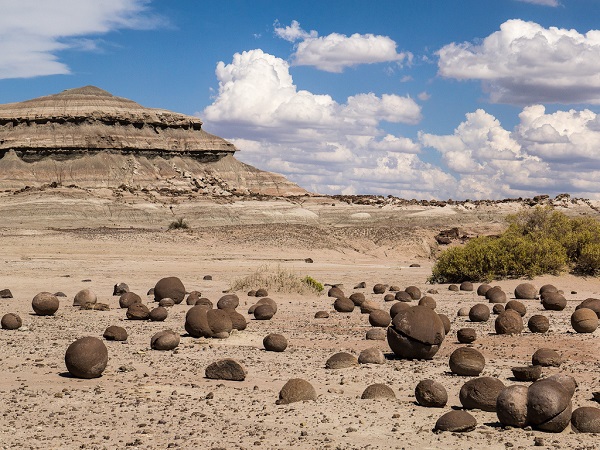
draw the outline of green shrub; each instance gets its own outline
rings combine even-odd
[[[184,218],[178,218],[178,219],[170,223],[168,227],[168,230],[187,229],[189,229],[189,225],[185,222]]]
[[[600,242],[595,242],[593,243],[588,243],[582,248],[581,253],[576,263],[574,271],[579,274],[596,276],[600,275]]]
[[[319,292],[323,292],[324,288],[323,284],[317,281],[311,277],[307,276],[302,279],[303,284],[304,283],[313,289]]]

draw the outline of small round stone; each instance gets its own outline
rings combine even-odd
[[[358,361],[359,364],[385,364],[385,357],[383,353],[379,348],[375,347],[372,347],[365,349],[359,354]]]
[[[544,333],[549,330],[550,324],[549,319],[545,316],[540,314],[531,316],[528,322],[528,326],[529,330],[533,333]]]
[[[548,348],[539,348],[532,356],[532,365],[538,365],[544,367],[559,367],[562,363],[562,358],[560,354],[556,351],[552,349]]]
[[[509,426],[519,428],[524,428],[527,423],[527,397],[528,387],[523,385],[511,385],[503,389],[498,395],[496,402],[496,413],[501,424],[505,426]]]
[[[600,409],[595,407],[581,407],[574,410],[571,417],[571,423],[573,431],[580,433],[600,433]]]
[[[514,293],[516,299],[535,299],[537,296],[537,289],[533,284],[529,283],[521,283],[515,288]]]
[[[396,300],[402,302],[411,302],[413,299],[411,295],[408,292],[404,291],[398,291],[397,293],[396,291],[395,298]]]
[[[480,296],[485,296],[486,293],[492,286],[488,284],[481,284],[477,289],[477,295]]]
[[[460,289],[461,291],[472,292],[474,289],[473,283],[469,281],[463,281],[460,285]]]
[[[331,356],[326,362],[325,367],[328,369],[342,369],[357,366],[358,362],[357,358],[353,355],[349,353],[344,352],[340,352]]]
[[[329,313],[326,311],[317,311],[314,316],[315,319],[324,319],[329,318]]]
[[[391,293],[389,293],[384,296],[384,301],[386,302],[390,302],[395,301],[395,294]]]
[[[273,317],[275,313],[271,305],[267,304],[259,304],[254,311],[254,316],[256,320],[269,320]]]
[[[166,331],[161,331],[154,334],[151,339],[151,348],[155,350],[167,351],[175,349],[179,345],[180,341],[180,335],[171,330],[164,330]]]
[[[1,321],[1,328],[7,330],[15,330],[19,329],[22,325],[22,321],[19,315],[15,313],[8,313],[3,315]]]
[[[456,316],[463,317],[469,316],[470,307],[464,306],[459,309]]]
[[[389,287],[389,291],[392,292],[397,292],[401,290],[401,288],[397,285],[392,285]]]
[[[457,331],[457,338],[458,342],[465,344],[469,344],[475,341],[477,337],[476,330],[472,328],[462,328]]]
[[[443,408],[447,403],[448,399],[448,395],[446,390],[442,384],[430,379],[419,381],[415,389],[415,396],[419,405],[426,407],[430,407]]]
[[[356,306],[359,306],[363,304],[361,303],[364,303],[366,299],[364,294],[359,292],[354,292],[356,293],[351,294],[349,298]]]
[[[485,366],[485,358],[478,350],[468,347],[459,347],[451,353],[449,360],[449,366],[452,373],[463,376],[476,376],[480,374]]]
[[[502,304],[494,304],[492,309],[492,313],[496,315],[498,315],[503,312],[505,311],[505,306]]]
[[[190,292],[186,300],[186,304],[189,305],[195,305],[197,301],[201,298],[202,294],[201,292],[197,291],[193,291],[191,292]]]
[[[233,359],[227,358],[211,363],[205,370],[205,377],[211,379],[215,379],[233,381],[244,381],[247,374],[247,369],[239,362]]]
[[[209,309],[213,309],[213,304],[211,300],[207,298],[203,297],[202,297],[198,299],[192,304],[195,306],[204,306],[208,308]]]
[[[383,284],[375,284],[373,288],[373,293],[376,294],[382,294],[386,292],[387,288],[387,286]]]
[[[41,316],[47,316],[52,315],[58,310],[59,306],[59,301],[57,297],[52,294],[48,292],[41,292],[34,297],[32,301],[32,307],[36,315]]]
[[[150,311],[148,316],[151,321],[163,321],[167,318],[168,314],[168,312],[166,308],[162,306],[158,306]]]
[[[341,297],[345,297],[344,293],[339,287],[333,286],[335,287],[331,287],[328,291],[328,297],[338,298]]]
[[[432,309],[436,309],[437,304],[434,298],[430,296],[425,296],[420,299],[418,304],[424,306],[426,306]]]
[[[65,362],[68,372],[75,377],[87,379],[100,377],[107,366],[108,360],[108,351],[104,343],[99,338],[89,336],[81,338],[70,344],[65,353]]]
[[[514,378],[519,381],[527,381],[529,382],[538,380],[542,374],[542,367],[538,365],[532,365],[528,366],[520,366],[511,368]]]
[[[113,326],[108,326],[104,332],[103,336],[106,340],[117,341],[126,341],[128,338],[128,334],[125,328],[119,326],[111,325]]]
[[[96,304],[97,300],[97,297],[95,293],[89,289],[83,289],[76,294],[73,302],[73,306],[82,306],[88,303]]]
[[[386,330],[383,328],[372,328],[367,331],[366,335],[366,339],[369,340],[378,340],[385,341],[386,339]]]
[[[411,297],[414,300],[418,300],[420,299],[422,295],[421,291],[418,287],[414,286],[408,286],[405,290]]]
[[[521,302],[517,300],[511,300],[507,302],[505,306],[505,310],[513,310],[517,312],[521,315],[521,317],[525,316],[526,312],[526,308],[524,304]]]
[[[375,310],[369,314],[369,322],[373,327],[377,327],[386,328],[391,322],[391,318],[390,314],[385,311],[381,310]]]
[[[523,329],[523,322],[522,318],[519,313],[513,310],[505,310],[504,312],[500,313],[497,317],[495,321],[495,329],[497,334],[507,334],[511,335],[516,334],[520,334]]]
[[[362,314],[369,314],[374,311],[380,309],[380,305],[377,302],[368,300],[364,302],[360,305],[360,310]]]
[[[469,412],[462,410],[452,410],[442,415],[436,422],[434,429],[439,431],[462,432],[468,432],[474,430],[478,424],[476,420]]]
[[[451,284],[448,286],[448,290],[452,292],[458,292],[460,289],[458,285],[454,284]]]
[[[264,288],[258,288],[260,289],[256,290],[255,296],[258,297],[268,297],[268,291]]]
[[[499,287],[495,286],[488,290],[485,294],[486,299],[491,303],[506,303],[507,301],[507,296],[505,292]]]
[[[275,403],[279,405],[283,405],[303,401],[315,401],[317,398],[317,394],[311,383],[303,379],[297,378],[293,378],[286,382],[279,392],[279,398]]]
[[[598,327],[598,318],[596,314],[593,310],[586,308],[582,308],[575,310],[571,316],[571,324],[574,330],[578,333],[593,333]]]
[[[266,351],[282,352],[286,349],[288,344],[287,339],[283,335],[276,333],[272,333],[268,335],[263,339],[263,345]]]
[[[141,297],[137,294],[133,292],[124,292],[119,298],[119,304],[120,308],[128,308],[131,304],[136,303],[142,303],[142,301]]]
[[[232,325],[232,329],[240,331],[245,330],[248,324],[245,317],[234,309],[224,309],[223,311],[227,313],[231,321]]]
[[[541,295],[541,301],[542,305],[546,310],[561,311],[565,309],[567,302],[565,298],[562,294],[555,292],[546,292]]]
[[[169,307],[173,307],[175,304],[174,300],[170,298],[164,298],[159,301],[159,307],[163,307],[165,308]]]
[[[558,293],[558,289],[553,285],[551,284],[548,284],[544,285],[540,288],[539,293],[541,295],[545,293]]]
[[[492,412],[496,411],[497,398],[500,393],[505,387],[502,381],[493,377],[481,377],[467,381],[461,388],[459,394],[459,399],[464,408],[469,409],[479,409]]]
[[[485,322],[489,320],[490,314],[490,310],[487,305],[482,303],[478,303],[470,308],[469,313],[469,319],[473,322]]]
[[[352,313],[355,307],[355,303],[353,301],[346,297],[337,297],[333,304],[334,309],[338,312],[343,313]]]
[[[128,308],[126,313],[126,317],[130,320],[145,320],[149,319],[150,311],[146,305],[142,303],[132,303]]]
[[[405,302],[397,301],[399,302],[394,303],[390,309],[390,310],[389,314],[392,319],[401,311],[410,308],[409,304]]]
[[[239,305],[239,297],[235,294],[226,294],[219,299],[217,303],[217,308],[220,309],[236,309]]]
[[[535,428],[543,431],[556,432],[562,432],[569,424],[571,417],[571,397],[567,391],[562,385],[555,381],[546,379],[542,379],[535,382],[529,386],[527,402],[527,414],[528,422]]]
[[[369,386],[364,390],[361,396],[361,399],[396,399],[396,396],[394,392],[390,387],[385,384],[380,383],[376,383]]]

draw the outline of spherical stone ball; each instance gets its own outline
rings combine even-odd
[[[240,331],[244,330],[247,326],[247,322],[244,316],[233,309],[223,309],[229,316],[231,320],[233,329]]]
[[[233,328],[233,324],[229,315],[226,310],[215,309],[206,310],[206,315],[207,321],[211,331],[211,337],[223,339],[223,338],[228,338]]]
[[[286,349],[288,344],[287,339],[283,335],[276,333],[272,333],[268,335],[263,339],[263,345],[266,351],[282,352]]]
[[[521,317],[525,316],[526,312],[526,308],[524,304],[521,302],[517,300],[511,300],[506,303],[505,308],[507,310],[513,310],[517,312],[521,315]]]
[[[477,304],[472,306],[469,311],[469,318],[471,322],[485,322],[489,320],[490,314],[490,310],[487,305],[482,303]]]
[[[47,316],[52,315],[58,310],[59,306],[59,301],[57,297],[52,294],[48,292],[40,292],[33,298],[32,303],[32,307],[36,315],[41,316]]]
[[[366,340],[382,340],[382,341],[386,340],[386,330],[382,328],[372,328],[366,332]]]
[[[163,321],[167,318],[168,314],[168,312],[166,308],[162,306],[158,306],[158,307],[152,309],[149,313],[149,319],[152,321]]]
[[[180,335],[171,330],[164,330],[166,331],[161,331],[154,334],[151,339],[151,348],[155,350],[167,351],[175,349],[179,345],[180,341]]]
[[[461,291],[472,292],[474,289],[473,283],[469,281],[465,281],[460,284],[460,289]]]
[[[212,331],[208,323],[207,314],[208,310],[205,306],[197,305],[191,308],[187,311],[184,326],[189,335],[196,338],[203,337],[212,337]]]
[[[97,300],[97,297],[95,293],[89,289],[83,289],[78,292],[74,297],[73,306],[82,306],[88,303],[96,304]]]
[[[354,311],[355,305],[353,301],[348,298],[344,297],[337,297],[333,304],[335,311],[343,313],[350,313]]]
[[[542,367],[538,365],[532,365],[528,366],[519,366],[511,368],[514,378],[519,381],[527,381],[529,382],[538,380],[542,374]]]
[[[132,303],[128,308],[126,314],[127,319],[132,320],[145,320],[149,319],[150,311],[146,305],[142,303]]]
[[[202,295],[201,292],[197,291],[194,291],[190,292],[186,300],[186,304],[189,305],[195,305],[198,299],[199,300],[200,299]]]
[[[576,310],[575,310],[571,316],[571,324],[574,330],[578,333],[591,333],[595,331],[598,327],[598,318],[596,314],[593,310],[586,308],[581,308]]]
[[[381,310],[376,310],[371,312],[368,319],[371,326],[376,327],[380,327],[384,328],[388,326],[391,322],[391,317],[389,313],[385,311]]]
[[[272,299],[268,297],[264,297],[259,299],[256,303],[257,306],[260,305],[266,304],[270,306],[271,306],[272,309],[274,314],[277,313],[278,308],[277,307],[277,303]]]
[[[580,433],[600,433],[600,408],[592,407],[581,407],[576,409],[572,412],[571,423],[573,431]]]
[[[405,290],[411,297],[414,300],[418,300],[420,299],[422,295],[421,291],[418,287],[414,286],[408,286]]]
[[[457,313],[457,316],[462,317],[468,316],[469,314],[470,308],[465,306],[460,308]]]
[[[353,355],[349,353],[345,352],[338,352],[330,357],[326,362],[325,367],[328,369],[342,369],[357,366],[358,364],[358,359]]]
[[[544,285],[540,288],[539,293],[540,296],[545,293],[558,293],[558,289],[553,285],[551,284],[548,284]]]
[[[338,287],[334,286],[335,287],[331,287],[328,291],[328,297],[338,298],[341,297],[345,297],[345,295],[343,291]]]
[[[89,336],[81,338],[70,344],[65,353],[65,362],[68,372],[75,377],[87,379],[100,377],[107,366],[108,360],[108,350],[104,343],[99,338]]]
[[[380,307],[378,303],[374,301],[367,300],[361,304],[360,308],[361,314],[369,314],[374,311],[380,309]]]
[[[458,292],[460,289],[458,285],[454,284],[451,284],[448,286],[448,290],[452,292]]]
[[[216,361],[207,366],[205,370],[205,378],[232,381],[244,381],[247,374],[247,370],[245,366],[236,360],[228,358]]]
[[[451,353],[449,360],[449,364],[451,372],[462,376],[476,376],[480,374],[485,366],[485,358],[478,350],[468,347],[459,347]]]
[[[387,302],[395,301],[395,294],[391,293],[389,293],[384,296],[384,301]]]
[[[476,420],[469,412],[462,410],[452,410],[442,415],[436,422],[434,429],[438,431],[461,432],[468,432],[474,430],[478,424]]]
[[[491,377],[481,377],[467,381],[461,388],[459,394],[459,399],[464,408],[469,409],[480,409],[484,411],[495,412],[496,410],[497,398],[500,393],[505,387],[504,383],[497,378]]]
[[[507,296],[505,292],[499,287],[493,287],[487,291],[485,295],[486,299],[491,303],[506,303],[507,301]]]
[[[2,329],[10,330],[14,330],[19,329],[22,325],[22,321],[19,315],[15,313],[8,313],[3,315],[1,321],[0,321]]]
[[[373,293],[376,294],[382,294],[386,292],[387,288],[387,286],[383,284],[375,284],[373,288]]]
[[[392,292],[397,292],[401,290],[401,288],[397,285],[392,285],[389,287],[389,291]]]
[[[505,426],[509,426],[517,428],[524,428],[527,424],[527,397],[528,387],[523,385],[511,385],[503,389],[498,395],[496,403],[496,413],[501,424]]]
[[[315,319],[324,319],[329,318],[329,313],[326,311],[317,311],[314,316]]]
[[[258,288],[260,289],[256,290],[255,296],[258,297],[268,297],[268,291],[264,288]]]
[[[462,328],[457,331],[457,338],[458,342],[465,344],[467,344],[471,343],[475,341],[477,337],[476,330],[472,328]]]
[[[371,347],[361,351],[358,358],[358,364],[385,364],[385,357],[383,353],[379,348],[375,347]]]
[[[106,340],[117,341],[126,341],[128,338],[128,334],[125,328],[118,326],[112,325],[108,326],[104,332],[103,336]]]
[[[364,294],[362,293],[356,292],[352,294],[351,294],[349,298],[356,306],[360,306],[366,299]]]
[[[236,309],[239,305],[239,297],[235,294],[226,294],[219,299],[217,303],[217,308],[220,309]]]
[[[128,308],[131,304],[136,303],[142,303],[142,301],[141,297],[137,294],[133,292],[126,292],[119,297],[119,304],[120,308]]]
[[[172,298],[176,304],[180,304],[183,300],[186,294],[185,288],[181,280],[177,277],[167,277],[163,278],[157,282],[154,288],[154,297],[155,301],[159,301],[163,298]]]
[[[392,319],[394,318],[397,313],[403,310],[410,308],[410,305],[404,302],[399,301],[395,303],[394,303],[390,309],[389,313]]]
[[[529,330],[533,333],[546,333],[549,329],[550,324],[549,319],[545,316],[540,314],[531,316],[528,322],[528,326]]]
[[[434,298],[430,296],[423,296],[419,301],[418,305],[426,306],[432,309],[436,309],[437,304]]]
[[[174,300],[170,298],[164,298],[159,301],[159,307],[163,307],[165,308],[169,307],[173,307],[175,304]]]
[[[573,396],[578,386],[578,384],[574,377],[571,376],[564,373],[557,373],[544,379],[554,381],[562,385],[568,393],[571,398]]]
[[[529,283],[521,283],[515,288],[514,293],[516,299],[535,299],[537,296],[537,288],[533,284]]]
[[[548,348],[541,348],[536,350],[532,356],[532,365],[539,365],[545,367],[559,367],[562,363],[562,358],[560,354],[556,351],[552,349]]]
[[[580,303],[576,308],[576,309],[587,308],[593,310],[600,319],[600,299],[594,298],[587,298],[587,299]]]
[[[449,317],[444,314],[438,314],[439,318],[441,319],[444,326],[444,330],[446,335],[450,332],[451,328],[451,323]]]
[[[409,293],[405,291],[398,291],[397,293],[396,291],[395,298],[396,300],[402,302],[411,302],[413,299]]]
[[[485,296],[486,293],[492,286],[488,284],[481,284],[477,289],[477,295],[480,296]]]
[[[519,313],[513,310],[505,310],[496,317],[495,324],[495,329],[497,334],[507,334],[511,335],[516,334],[520,334],[524,327],[522,318]]]
[[[535,428],[543,431],[556,432],[561,432],[569,425],[571,417],[571,397],[564,387],[556,381],[545,379],[534,382],[529,386],[527,398],[527,416],[529,424]]]
[[[541,301],[542,305],[546,310],[561,311],[566,307],[567,303],[566,299],[562,294],[555,292],[546,292],[541,295]]]
[[[494,304],[492,309],[492,313],[496,315],[498,315],[503,312],[505,311],[505,306],[502,304]]]
[[[317,398],[317,394],[311,383],[303,379],[297,378],[293,378],[286,382],[279,392],[279,398],[275,404],[282,405],[303,401],[315,401]]]
[[[388,343],[393,352],[399,357],[407,359],[432,359],[439,349],[444,339],[445,335],[444,324],[436,312],[426,306],[414,306],[396,314],[387,332]]]
[[[256,320],[269,320],[274,316],[275,312],[272,307],[271,305],[264,303],[266,304],[260,304],[255,308],[254,313],[253,313]]]
[[[430,379],[419,381],[415,389],[415,396],[419,406],[441,408],[447,404],[448,399],[448,395],[446,390],[442,384]]]
[[[368,386],[363,392],[360,399],[396,399],[396,396],[394,392],[390,387],[385,384],[380,383],[376,383]]]

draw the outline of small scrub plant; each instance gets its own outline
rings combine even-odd
[[[314,284],[304,281],[309,277],[301,278],[293,272],[280,267],[281,266],[272,267],[268,265],[264,265],[245,277],[235,280],[230,287],[230,291],[241,291],[261,288],[265,288],[269,292],[297,293],[303,295],[320,295],[323,289],[323,285],[313,280]]]
[[[305,276],[302,280],[303,283],[312,288],[320,293],[324,290],[324,285],[313,278],[309,276]]]
[[[479,237],[468,242],[465,246],[448,249],[441,254],[432,270],[431,282],[489,281],[497,279],[526,277],[530,278],[544,274],[557,274],[568,268],[576,273],[595,276],[600,274],[600,222],[590,217],[578,218],[571,218],[549,207],[537,208],[507,217],[508,229],[499,237]]]
[[[184,218],[178,218],[170,223],[168,227],[168,230],[189,229],[189,225],[185,222]]]

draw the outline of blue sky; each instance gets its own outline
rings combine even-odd
[[[330,194],[379,194],[424,199],[500,198],[565,193],[580,197],[600,199],[600,0],[460,0],[330,1],[77,0],[0,0],[0,103],[16,102],[90,84],[150,107],[163,108],[203,118],[205,129],[232,141],[240,148],[237,158],[259,168],[280,173],[311,191]]]

